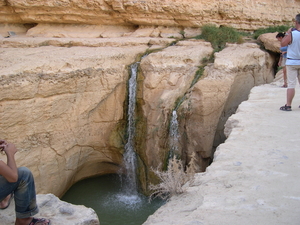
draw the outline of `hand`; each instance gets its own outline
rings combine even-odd
[[[4,147],[2,151],[4,151],[6,155],[14,155],[17,151],[17,149],[14,144],[10,143],[6,143],[6,141]]]
[[[4,152],[4,149],[7,144],[5,140],[0,140],[0,150],[2,154],[6,154]]]

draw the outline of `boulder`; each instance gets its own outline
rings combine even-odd
[[[93,209],[86,207],[82,205],[75,205],[59,200],[55,195],[51,194],[38,194],[37,197],[37,204],[39,208],[39,213],[34,216],[40,218],[46,218],[51,220],[51,225],[99,225],[100,223],[97,215]],[[1,224],[10,225],[14,225],[15,219],[14,201],[12,200],[10,206],[6,209],[0,211],[0,216]]]

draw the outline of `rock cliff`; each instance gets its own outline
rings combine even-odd
[[[186,164],[192,152],[196,152],[201,172],[212,159],[214,135],[223,127],[224,122],[235,110],[241,101],[246,100],[251,87],[270,82],[273,78],[273,67],[274,59],[255,44],[230,45],[221,52],[215,55],[215,63],[206,67],[203,75],[199,81],[192,85],[196,72],[202,65],[202,59],[209,57],[213,50],[209,43],[198,40],[188,40],[169,46],[174,40],[169,38],[131,38],[95,39],[17,38],[1,39],[1,74],[0,83],[1,87],[0,104],[1,127],[0,134],[1,138],[14,142],[20,149],[16,157],[18,165],[30,167],[35,176],[38,193],[53,193],[60,196],[74,183],[86,177],[119,172],[125,143],[127,81],[129,77],[129,65],[138,60],[147,51],[157,50],[147,55],[141,60],[138,78],[137,149],[139,160],[140,177],[144,185],[153,179],[149,168],[164,165],[169,150],[168,141],[170,116],[180,98],[185,99],[178,109],[179,119],[181,154]]]
[[[300,4],[298,0],[288,0],[278,1],[266,0],[262,2],[255,0],[232,0],[222,1],[214,0],[210,1],[204,0],[165,0],[161,1],[155,0],[89,0],[79,1],[61,0],[49,1],[43,0],[39,1],[17,0],[1,0],[0,3],[1,8],[0,23],[49,23],[72,24],[114,25],[148,25],[165,26],[188,27],[199,27],[204,24],[209,23],[216,23],[222,25],[230,25],[236,28],[251,30],[279,23],[283,24],[290,21],[292,16],[296,14]]]
[[[194,224],[203,225],[228,224],[237,225],[241,224],[250,225],[280,224],[298,225],[300,218],[298,213],[300,205],[298,188],[300,175],[299,159],[300,155],[298,144],[299,137],[300,115],[299,103],[300,97],[300,87],[296,86],[296,93],[293,103],[293,111],[287,113],[278,109],[284,104],[286,99],[286,89],[281,87],[283,82],[281,69],[279,76],[274,83],[258,86],[252,89],[248,100],[240,104],[236,113],[230,117],[225,126],[228,139],[219,146],[215,154],[214,162],[208,167],[206,172],[196,174],[194,182],[190,185],[185,186],[186,192],[173,198],[148,218],[144,225],[183,225]]]
[[[170,119],[173,109],[177,110],[180,135],[179,141],[180,153],[187,164],[191,155],[195,151],[200,171],[204,171],[211,161],[215,147],[225,139],[223,131],[226,120],[247,97],[252,87],[272,81],[275,58],[255,44],[229,45],[220,53],[215,54],[215,62],[204,67],[203,60],[209,58],[213,51],[210,44],[200,40],[187,40],[174,43],[178,38],[197,36],[201,31],[201,26],[208,23],[231,26],[241,30],[252,31],[258,28],[273,25],[290,24],[293,17],[298,13],[300,2],[296,0],[273,1],[269,0],[262,2],[254,0],[222,1],[162,0],[104,0],[80,1],[58,0],[52,1],[0,0],[0,114],[1,122],[0,137],[16,143],[19,151],[16,156],[18,165],[30,167],[35,177],[38,193],[51,193],[60,196],[74,183],[87,177],[119,172],[124,150],[127,100],[127,83],[129,76],[129,65],[141,59],[138,77],[137,127],[138,133],[136,141],[139,160],[139,173],[144,191],[148,191],[146,183],[155,180],[150,170],[151,167],[163,167],[170,149],[168,140]],[[272,45],[272,35],[269,49],[277,52],[277,46]],[[203,74],[199,80],[195,77],[203,68]],[[5,38],[12,30],[16,35],[10,34],[10,38]],[[146,52],[150,54],[140,59]],[[266,42],[263,36],[260,41]]]
[[[266,0],[262,2],[257,0],[228,0],[224,1],[214,0],[209,1],[205,0],[96,0],[80,0],[82,1],[60,0],[49,1],[45,0],[33,1],[26,0],[0,0],[0,13],[1,35],[6,36],[8,31],[13,30],[21,33],[27,33],[33,36],[39,35],[73,37],[98,37],[125,36],[129,33],[140,28],[145,29],[154,36],[159,34],[159,30],[171,27],[175,27],[187,35],[189,35],[189,28],[199,28],[204,24],[211,23],[219,25],[231,26],[238,29],[243,30],[252,31],[261,27],[267,27],[273,25],[281,25],[290,24],[292,19],[298,12],[300,5],[299,0],[284,0],[280,1]],[[12,29],[10,25],[14,25]],[[151,30],[147,29],[151,26]]]

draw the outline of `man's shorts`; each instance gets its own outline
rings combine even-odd
[[[295,88],[297,84],[297,79],[300,84],[300,65],[288,65],[286,66],[287,70],[287,76],[288,88]]]

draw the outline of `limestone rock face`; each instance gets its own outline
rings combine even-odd
[[[296,0],[286,0],[280,1],[266,0],[262,2],[255,0],[231,0],[225,1],[213,0],[209,1],[205,0],[138,0],[79,0],[75,1],[67,0],[55,0],[51,1],[43,0],[38,1],[20,0],[0,0],[0,23],[31,24],[79,24],[102,25],[114,25],[137,26],[141,25],[146,26],[200,27],[204,24],[211,23],[215,23],[219,25],[229,25],[239,29],[250,30],[277,24],[285,24],[290,21],[298,12],[300,6],[300,2]]]
[[[127,98],[127,83],[129,76],[129,65],[139,60],[146,50],[152,50],[141,59],[138,75],[136,148],[139,159],[140,177],[143,184],[153,180],[150,168],[163,167],[169,154],[169,127],[172,111],[177,109],[180,135],[179,140],[179,151],[185,163],[189,162],[190,155],[195,151],[202,172],[210,161],[213,153],[213,141],[222,142],[223,125],[228,117],[233,113],[241,101],[246,100],[250,90],[253,86],[270,82],[273,78],[273,69],[274,59],[255,44],[229,45],[222,51],[215,54],[215,63],[203,68],[203,59],[208,59],[213,51],[211,44],[200,40],[186,40],[170,45],[175,40],[170,38],[139,38],[135,37],[82,39],[76,38],[16,38],[0,39],[0,85],[1,89],[0,100],[0,114],[1,122],[0,137],[15,143],[19,150],[16,155],[17,165],[29,167],[34,174],[38,193],[51,193],[60,196],[75,182],[87,177],[117,172],[122,162],[125,141]],[[204,72],[199,81],[197,76],[202,68]],[[217,138],[213,137],[217,131]]]
[[[223,51],[215,54],[215,63],[207,66],[200,80],[192,87],[192,82],[203,58],[207,58],[212,52],[211,46],[206,43],[188,42],[180,42],[176,45],[168,48],[161,52],[154,53],[143,59],[141,63],[141,68],[144,78],[141,92],[142,96],[141,106],[147,129],[145,133],[139,132],[146,136],[143,151],[145,151],[147,164],[155,168],[163,165],[161,158],[167,159],[170,151],[170,133],[169,129],[172,111],[177,109],[179,128],[179,153],[187,165],[193,152],[198,156],[199,171],[204,171],[206,167],[212,160],[214,140],[218,145],[225,139],[223,132],[224,123],[230,115],[234,113],[239,104],[247,98],[251,88],[257,85],[268,83],[273,80],[273,67],[274,59],[267,53],[259,49],[257,44],[228,45]]]
[[[157,53],[153,53],[143,59],[141,63],[141,69],[144,80],[141,89],[141,93],[140,97],[142,102],[141,108],[144,119],[145,117],[146,134],[142,131],[138,131],[143,135],[145,147],[143,150],[145,152],[147,164],[155,168],[162,165],[162,159],[166,160],[169,149],[169,128],[172,112],[176,107],[177,103],[176,102],[184,96],[185,92],[189,89],[198,69],[200,68],[197,67],[202,65],[202,59],[207,58],[212,54],[213,50],[210,44],[202,41],[182,41],[177,44]]]
[[[232,44],[228,44],[224,50],[215,54],[215,63],[205,68],[205,77],[196,83],[191,93],[191,98],[187,100],[184,107],[189,110],[188,117],[185,123],[187,137],[189,141],[186,147],[189,155],[195,150],[202,159],[209,159],[209,161],[203,161],[202,169],[205,168],[212,159],[212,148],[217,146],[226,139],[223,133],[224,125],[227,120],[236,110],[239,104],[247,99],[252,87],[272,82],[274,78],[274,73],[273,69],[274,59],[267,53],[259,49],[257,44],[246,43],[240,45]],[[189,107],[190,104],[195,107]]]
[[[50,219],[52,225],[100,225],[99,220],[97,215],[93,209],[86,207],[82,205],[73,205],[66,202],[60,200],[52,194],[48,194],[46,195],[37,195],[37,204],[39,208],[39,213],[34,217],[38,217]],[[6,209],[0,211],[0,216],[1,224],[10,225],[15,225],[15,214],[14,201],[12,201],[10,206]]]
[[[0,137],[15,143],[19,150],[16,156],[18,166],[28,166],[35,176],[38,193],[53,193],[60,196],[75,182],[86,177],[117,172],[122,159],[123,148],[124,112],[124,103],[127,91],[126,84],[129,75],[127,66],[134,62],[138,54],[142,54],[149,47],[143,44],[138,46],[116,47],[89,47],[79,46],[67,48],[63,47],[45,46],[30,48],[0,48],[1,69],[0,84],[1,88],[0,103],[0,112],[1,124]],[[5,160],[5,156],[0,157]]]

